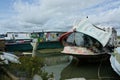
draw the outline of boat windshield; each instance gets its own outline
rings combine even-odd
[[[68,36],[66,41],[70,46],[74,46],[85,47],[88,49],[93,50],[95,52],[97,52],[102,49],[102,45],[95,39],[85,34],[78,32],[74,32],[72,33]]]

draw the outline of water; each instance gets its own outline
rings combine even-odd
[[[115,73],[111,67],[109,59],[109,57],[106,57],[105,59],[95,62],[97,61],[89,61],[79,60],[68,55],[54,54],[44,54],[44,56],[42,56],[44,59],[44,67],[42,67],[42,70],[48,73],[49,74],[53,74],[55,80],[62,80],[74,78],[82,78],[84,80],[120,80],[120,77]],[[27,78],[24,78],[28,76],[26,75],[22,78],[20,79],[23,80],[39,80],[42,78],[38,75],[40,74],[32,74],[34,75],[30,78],[31,77]],[[4,75],[5,77],[5,75],[3,72],[2,75],[0,77],[3,78]],[[6,79],[0,79],[1,80],[10,80],[6,78]],[[19,73],[22,74],[24,73]]]
[[[64,69],[69,63],[64,63],[60,64],[51,66],[47,66],[45,67],[45,71],[49,72],[47,73],[52,73],[53,71],[55,80],[60,80],[61,76],[61,74]]]
[[[46,57],[46,67],[45,65],[44,70],[48,72],[48,73],[52,73],[53,72],[55,80],[62,80],[76,78],[81,78],[81,80],[83,79],[84,80],[120,80],[120,78],[113,70],[110,64],[109,57],[108,55],[107,55],[103,57],[100,58],[104,58],[102,59],[96,60],[94,59],[98,59],[98,58],[90,59],[90,58],[87,60],[85,60],[82,58],[81,57],[79,61],[78,59],[74,57],[72,58],[71,56],[67,55],[60,55],[58,56]]]

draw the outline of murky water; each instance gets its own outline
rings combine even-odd
[[[73,57],[73,58],[70,56],[65,57],[67,58],[71,61],[66,62],[67,61],[68,60],[64,59],[61,61],[65,61],[65,62],[62,62],[63,63],[47,66],[45,66],[45,70],[50,73],[52,73],[53,71],[55,78],[55,80],[62,80],[76,78],[81,78],[81,80],[83,79],[84,80],[84,79],[87,80],[120,80],[120,78],[113,70],[110,64],[109,57],[110,56],[100,57],[104,59],[94,60],[99,58],[93,58],[95,59],[90,58],[87,60],[82,59],[84,58],[80,58],[80,60],[77,59]],[[59,60],[61,59],[58,59],[57,57],[56,61],[57,59]],[[61,58],[63,58],[62,56]]]
[[[62,80],[74,78],[82,78],[88,80],[120,80],[120,77],[115,73],[111,67],[109,60],[109,57],[108,57],[103,60],[97,61],[98,62],[91,61],[87,61],[81,60],[79,61],[75,58],[70,57],[72,56],[66,55],[56,54],[52,55],[54,54],[49,55],[44,54],[43,59],[44,57],[44,67],[42,67],[42,70],[48,73],[48,74],[52,74],[53,75],[55,80]],[[41,80],[41,78],[39,74],[33,74],[32,77],[26,78],[24,77],[27,77],[27,73],[26,75],[23,75],[23,77],[19,79],[22,80]],[[5,75],[4,73],[1,73],[0,80],[11,80],[2,76],[6,76]],[[18,74],[23,74],[22,72]]]

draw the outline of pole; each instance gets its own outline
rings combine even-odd
[[[32,53],[32,57],[35,57],[36,56],[36,52],[38,44],[38,40],[37,39],[33,39],[33,43],[32,41],[31,44],[33,48]]]

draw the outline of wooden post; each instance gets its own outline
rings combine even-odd
[[[33,39],[33,43],[32,41],[31,44],[33,48],[32,53],[32,57],[35,57],[36,56],[36,52],[38,44],[38,40],[37,39]]]

